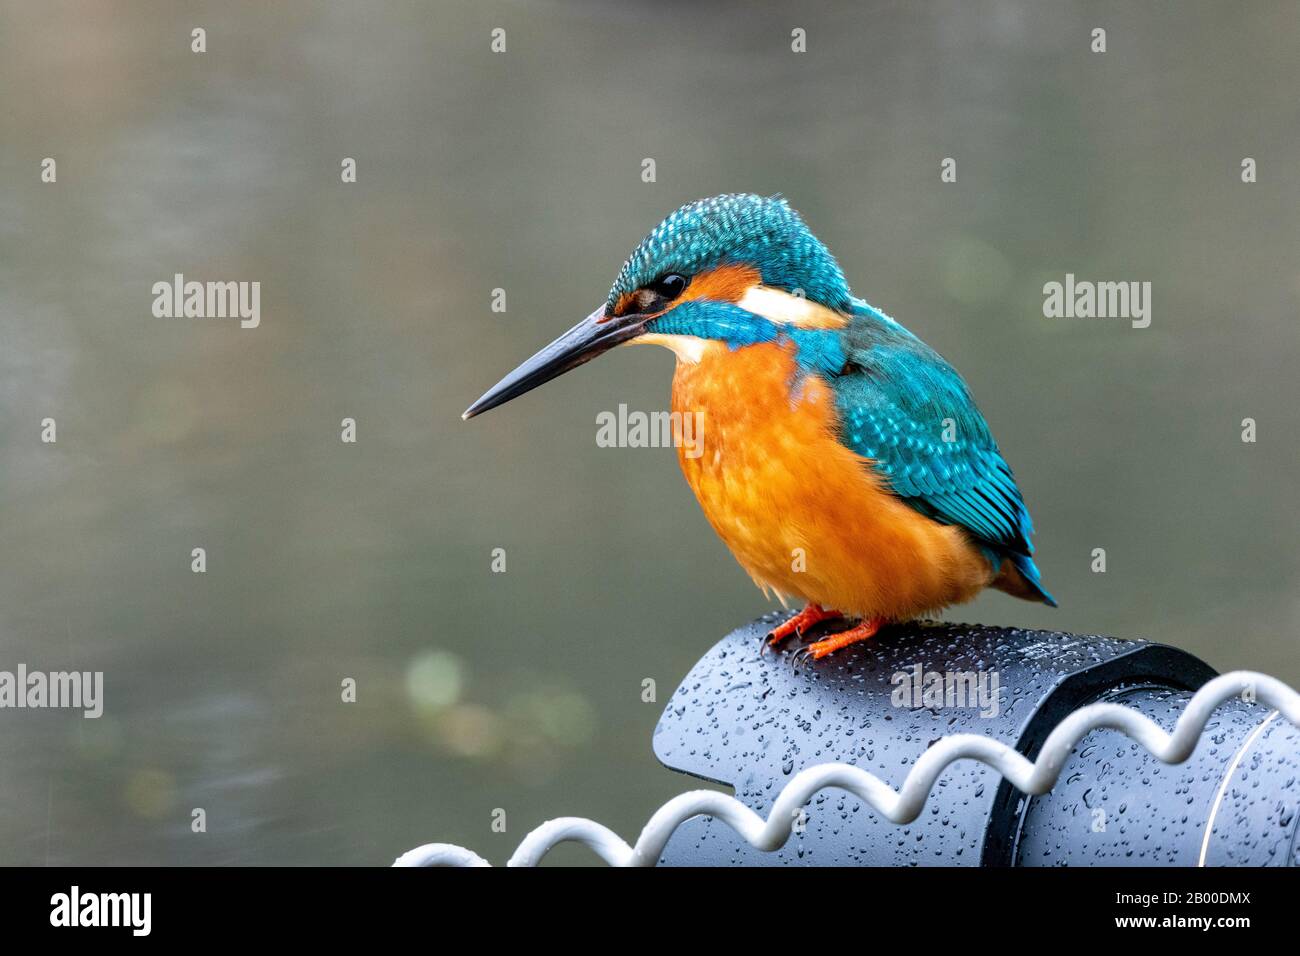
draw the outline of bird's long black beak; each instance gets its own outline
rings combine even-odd
[[[466,420],[509,401],[639,335],[651,316],[639,314],[609,317],[603,306],[542,349],[507,375],[466,410],[461,417]]]

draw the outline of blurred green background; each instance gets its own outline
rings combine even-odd
[[[665,408],[673,360],[658,349],[623,350],[468,425],[458,413],[518,361],[595,307],[638,238],[681,202],[726,191],[783,192],[840,259],[856,292],[905,322],[962,370],[1016,471],[1038,526],[1039,565],[1062,606],[1057,612],[992,593],[949,618],[1147,637],[1184,646],[1220,669],[1258,668],[1300,685],[1296,472],[1300,277],[1300,26],[1293,3],[891,3],[798,8],[745,3],[86,3],[0,6],[0,668],[104,670],[106,715],[0,711],[0,863],[382,863],[423,841],[462,842],[500,863],[528,829],[555,815],[589,815],[631,837],[661,801],[692,783],[656,765],[649,742],[660,709],[696,658],[726,631],[770,608],[709,529],[667,450],[597,448],[599,410]],[[1043,318],[1042,283],[1065,276],[1153,283],[1153,324]],[[192,279],[261,281],[263,322],[153,318],[151,285],[178,272]],[[339,442],[340,419],[358,420],[358,444]],[[340,183],[341,158],[357,158],[358,183]],[[1242,157],[1258,160],[1259,183],[1240,182]],[[940,184],[939,162],[956,157],[958,182]],[[1107,28],[1108,53],[1089,52],[1094,26]],[[208,573],[190,573],[194,546],[208,549]],[[58,444],[39,442],[44,417],[58,420]],[[1242,418],[1258,420],[1258,443],[1241,443]],[[58,160],[58,183],[39,181],[45,156]],[[189,52],[194,26],[207,29],[207,53]],[[507,53],[489,51],[492,28],[506,29]],[[790,52],[792,28],[807,30],[807,53]],[[194,807],[206,809],[208,833],[190,833]],[[506,549],[507,573],[490,572],[492,548]],[[340,702],[343,678],[358,681],[357,703]],[[1108,573],[1088,569],[1096,547],[1107,549]],[[641,182],[642,158],[657,160],[657,183]],[[489,310],[496,287],[507,290],[507,313]],[[658,703],[641,702],[644,679],[657,681]],[[566,847],[557,862],[591,859]]]

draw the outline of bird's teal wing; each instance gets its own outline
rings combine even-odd
[[[840,414],[841,442],[871,461],[893,492],[915,509],[940,522],[965,528],[987,551],[1013,558],[1018,567],[1031,553],[1032,522],[1013,475],[959,374],[941,357],[912,334],[865,304],[842,335],[848,362],[841,373],[830,378]],[[1031,580],[1037,585],[1037,568],[1025,560],[1033,575]]]

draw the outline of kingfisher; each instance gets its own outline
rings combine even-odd
[[[465,420],[494,408],[620,345],[655,344],[676,354],[672,401],[680,467],[713,528],[764,594],[805,606],[767,636],[773,646],[820,625],[819,633],[837,630],[803,649],[815,659],[874,636],[882,626],[938,613],[991,587],[1023,599],[1057,606],[1032,558],[1032,522],[1016,480],[961,376],[945,359],[897,321],[852,293],[839,263],[784,198],[731,193],[686,204],[668,216],[630,253],[602,306],[516,368],[464,412]],[[680,439],[680,423],[688,414],[701,424],[689,455]]]

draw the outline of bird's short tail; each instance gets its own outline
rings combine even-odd
[[[992,586],[1026,600],[1039,601],[1053,607],[1058,607],[1057,602],[1053,595],[1042,586],[1039,571],[1031,557],[1018,554],[1011,554],[1006,556],[999,574]]]

